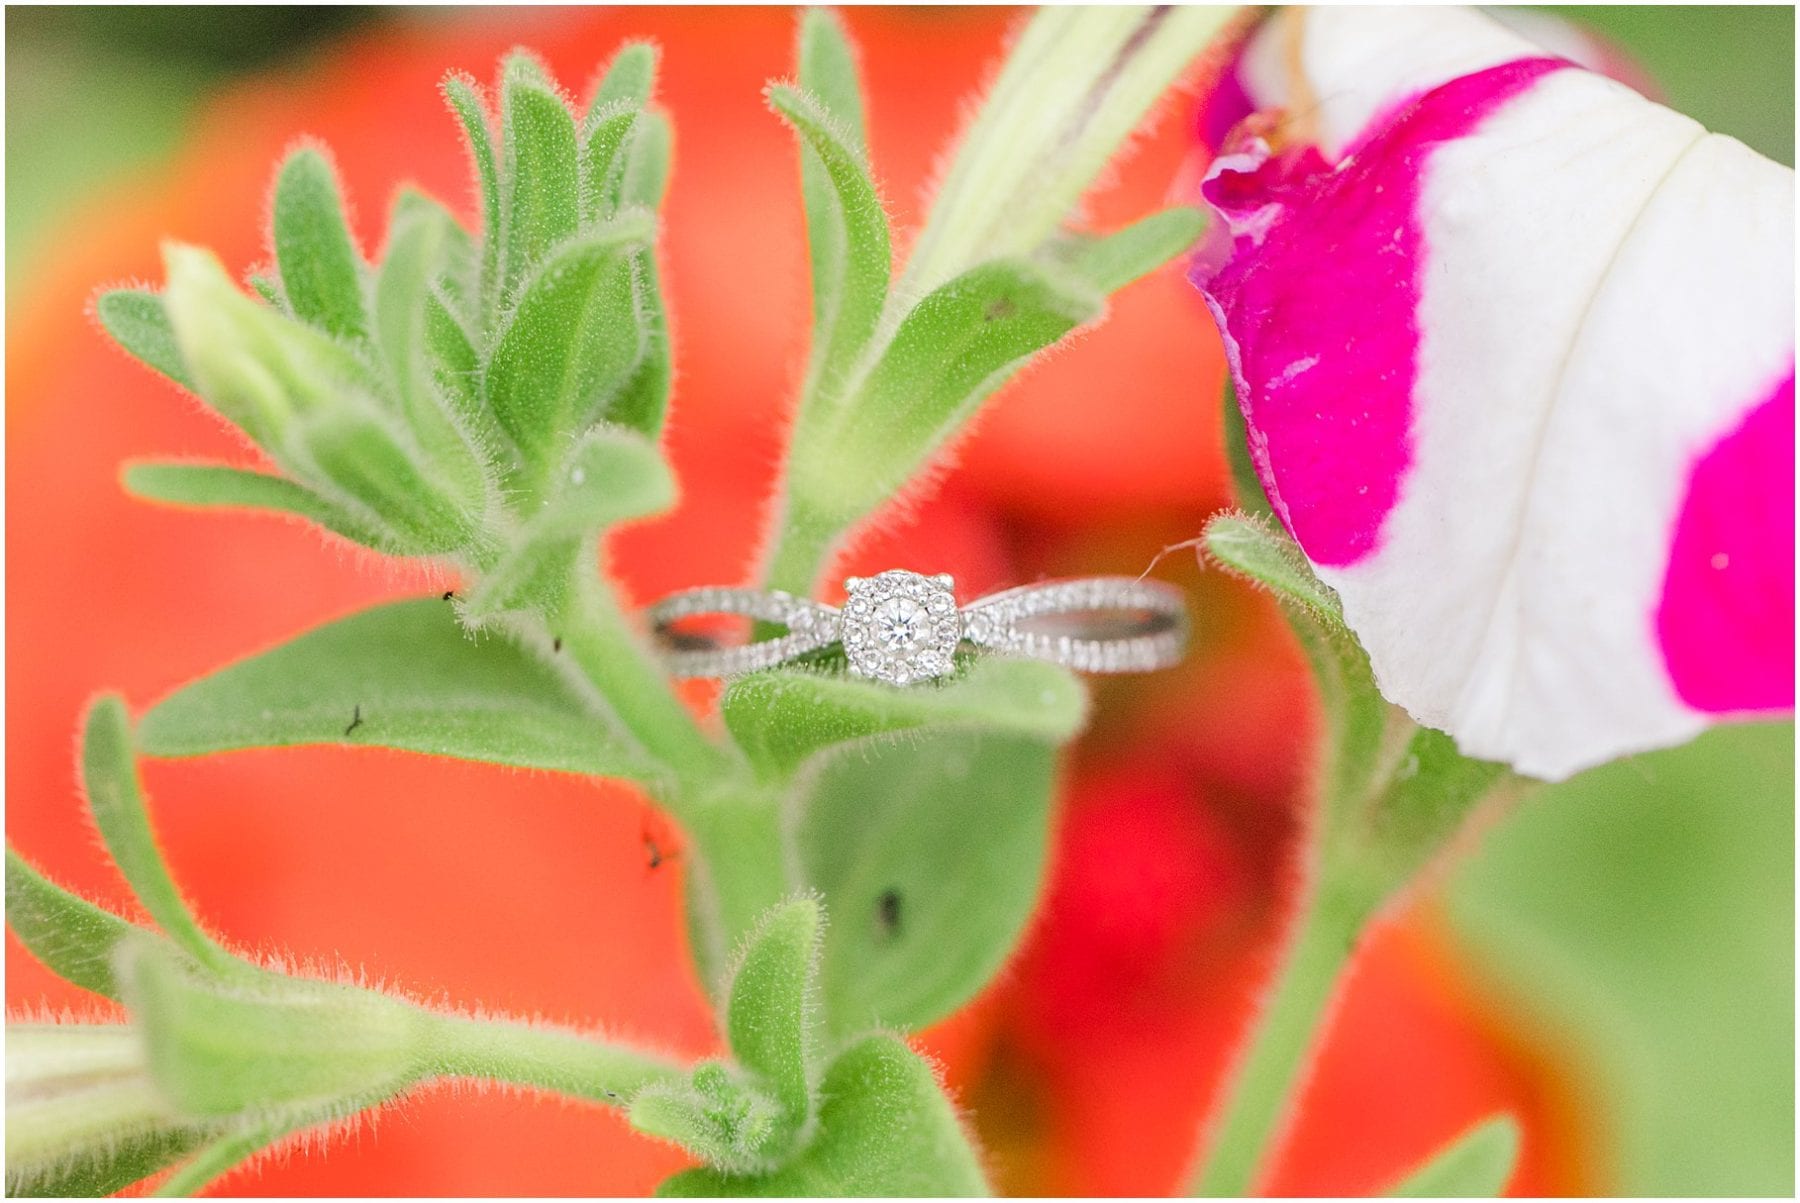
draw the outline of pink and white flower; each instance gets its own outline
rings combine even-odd
[[[1224,335],[1257,470],[1277,514],[1339,597],[1385,694],[1424,724],[1450,732],[1464,752],[1552,780],[1621,755],[1682,742],[1720,718],[1791,710],[1794,697],[1794,173],[1469,9],[1285,9],[1254,33],[1231,75],[1245,113],[1208,172],[1203,191],[1220,218],[1192,273]]]

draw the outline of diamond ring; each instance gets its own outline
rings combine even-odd
[[[952,671],[954,653],[964,641],[981,649],[1048,661],[1088,673],[1148,672],[1177,664],[1186,645],[1187,623],[1181,592],[1163,583],[1124,577],[1104,577],[1039,583],[995,593],[958,607],[951,577],[891,569],[876,576],[846,580],[847,600],[841,609],[782,592],[732,588],[700,588],[671,594],[647,611],[667,668],[679,677],[729,676],[771,667],[841,643],[852,674],[902,686],[937,679]],[[733,647],[677,625],[707,615],[740,616],[785,626],[786,634]]]

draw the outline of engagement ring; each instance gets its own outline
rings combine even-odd
[[[841,609],[782,592],[732,588],[701,588],[674,593],[651,606],[648,615],[668,669],[679,677],[720,677],[765,669],[841,643],[852,674],[902,686],[937,679],[952,671],[954,653],[964,641],[980,649],[1043,660],[1090,673],[1146,672],[1169,667],[1180,661],[1188,632],[1181,592],[1164,583],[1125,577],[1106,577],[1038,583],[991,594],[958,608],[950,576],[891,570],[872,577],[846,580],[847,600]],[[676,625],[708,615],[730,615],[781,624],[787,634],[729,647],[709,635]]]

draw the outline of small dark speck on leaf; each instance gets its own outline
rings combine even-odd
[[[553,647],[553,652],[560,653],[563,643],[562,637],[558,636],[553,639],[552,649]]]
[[[446,590],[442,595],[442,600],[447,601],[455,600],[456,594],[454,590]]]
[[[884,935],[891,937],[900,933],[902,896],[897,889],[890,888],[883,891],[877,901],[877,916]]]
[[[983,321],[1003,320],[1012,316],[1017,312],[1017,306],[1011,298],[1002,296],[989,303],[984,312]]]
[[[348,726],[344,729],[344,735],[347,737],[355,730],[362,725],[363,721],[360,710],[359,704],[354,707],[352,720]]]

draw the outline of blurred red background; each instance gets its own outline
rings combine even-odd
[[[795,149],[758,97],[764,80],[790,73],[794,15],[781,9],[500,14],[362,36],[299,71],[263,77],[218,97],[176,160],[96,198],[14,294],[8,315],[8,837],[63,884],[122,908],[126,889],[99,852],[74,791],[72,731],[86,697],[116,687],[139,709],[189,677],[384,597],[423,591],[426,580],[269,516],[183,513],[128,500],[117,483],[119,461],[136,456],[245,459],[243,449],[196,403],[110,347],[83,311],[97,285],[159,278],[159,239],[206,243],[239,270],[262,258],[267,182],[282,149],[306,133],[334,149],[365,250],[375,251],[388,201],[405,179],[470,213],[465,154],[435,89],[447,69],[488,77],[504,49],[529,44],[577,91],[627,36],[653,36],[664,49],[660,96],[676,122],[676,166],[662,244],[679,374],[668,442],[685,491],[678,513],[615,539],[615,568],[639,601],[676,587],[743,579],[754,559],[789,402],[803,365],[808,308]],[[1174,1188],[1257,998],[1293,879],[1289,861],[1312,719],[1303,669],[1272,606],[1179,553],[1158,571],[1194,591],[1200,621],[1195,652],[1181,671],[1096,688],[1095,724],[1069,757],[1053,881],[1025,949],[982,999],[917,1042],[939,1057],[1009,1193],[1158,1194]],[[680,843],[632,791],[608,784],[365,750],[306,749],[147,765],[156,822],[175,871],[203,918],[231,944],[352,970],[436,1001],[583,1023],[697,1056],[717,1044],[681,941],[679,857],[652,869],[644,843]],[[954,573],[967,591],[1054,574],[1141,570],[1160,547],[1189,538],[1227,498],[1216,418],[1222,364],[1208,317],[1174,268],[1121,295],[1109,320],[1005,390],[937,485],[862,539],[843,566],[907,564]],[[1469,1124],[1505,1108],[1527,1129],[1515,1193],[1580,1193],[1597,1171],[1575,1088],[1545,1035],[1503,1019],[1468,980],[1428,908],[1384,931],[1358,969],[1271,1187],[1285,1194],[1375,1191]],[[616,1194],[648,1191],[684,1157],[630,1132],[614,1114],[543,1098],[435,1086],[352,1133],[232,1176],[219,1189],[242,1194]],[[916,228],[933,163],[1004,45],[1010,12],[855,9],[846,18],[863,51],[873,162],[899,232]],[[1191,151],[1191,98],[1179,99],[1089,209],[1103,227],[1165,202]],[[97,1016],[107,1005],[50,976],[8,936],[8,1004],[15,1015],[62,1007]]]

